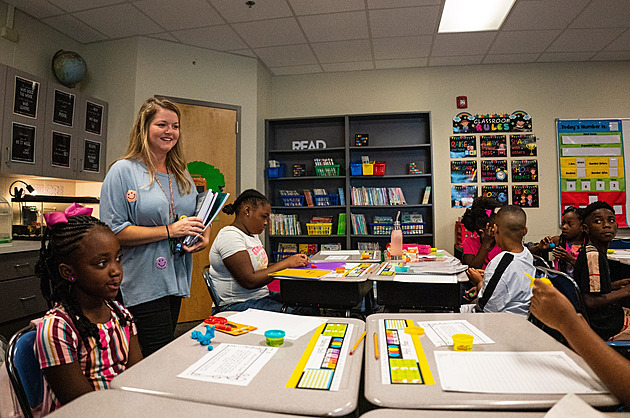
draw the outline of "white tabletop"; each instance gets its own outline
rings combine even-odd
[[[233,408],[207,404],[203,404],[175,399],[155,396],[133,392],[109,389],[91,392],[74,400],[48,416],[54,418],[61,418],[66,417],[70,418],[83,417],[105,418],[120,417],[170,417],[193,416],[231,417],[258,418],[273,418],[292,417],[296,416]]]
[[[612,260],[617,261],[623,264],[630,265],[630,250],[626,249],[614,249],[613,253],[608,254],[608,259]]]
[[[513,411],[472,411],[468,410],[464,411],[450,410],[417,410],[399,409],[382,408],[373,410],[361,415],[361,418],[544,418],[548,411],[533,412]],[[630,413],[623,413],[611,412],[603,415],[615,418],[626,418],[630,417]]]
[[[366,337],[365,396],[368,401],[378,406],[394,408],[423,409],[497,409],[507,410],[530,409],[549,409],[564,395],[554,394],[506,394],[447,392],[442,390],[435,359],[433,352],[439,350],[452,350],[452,346],[436,348],[426,335],[421,335],[420,339],[432,374],[435,381],[435,385],[386,385],[381,383],[380,362],[374,358],[374,340]],[[521,316],[507,313],[449,314],[423,314],[401,313],[399,314],[375,314],[367,318],[367,336],[371,335],[378,330],[378,321],[384,319],[410,319],[416,322],[442,320],[465,319],[475,326],[496,342],[495,344],[475,345],[472,351],[563,351],[590,375],[595,377],[594,373],[578,355],[539,329]],[[594,406],[611,406],[619,404],[616,398],[609,394],[579,395],[583,400]]]
[[[296,340],[286,340],[249,385],[243,386],[204,382],[176,377],[207,353],[207,349],[191,338],[189,331],[168,345],[115,378],[112,382],[112,388],[150,393],[161,396],[218,405],[265,411],[305,415],[336,416],[348,414],[354,411],[357,406],[363,356],[359,355],[348,356],[339,390],[335,391],[284,388],[314,332],[310,332]],[[251,333],[238,336],[217,332],[211,343],[216,347],[220,343],[251,345],[266,345],[264,336]],[[350,341],[354,344],[365,328],[364,322],[357,319],[345,318],[328,318],[328,323],[346,323],[354,325]],[[232,313],[222,312],[221,316],[229,317]],[[194,329],[204,331],[201,324]]]

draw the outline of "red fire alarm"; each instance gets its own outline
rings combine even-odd
[[[456,98],[457,108],[460,109],[466,109],[467,107],[467,97],[465,96],[459,96]]]

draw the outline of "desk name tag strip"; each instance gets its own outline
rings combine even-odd
[[[316,329],[291,376],[285,387],[289,388],[310,389],[338,391],[339,389],[344,367],[349,355],[354,324],[346,324],[324,323]]]
[[[417,384],[434,385],[435,381],[430,370],[427,359],[418,335],[414,335],[405,333],[405,328],[415,326],[414,321],[406,319],[390,320],[378,320],[378,338],[379,350],[382,354],[379,358],[381,370],[382,384]]]

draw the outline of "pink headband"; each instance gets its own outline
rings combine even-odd
[[[486,211],[486,214],[489,218],[492,215],[493,211],[489,209],[484,210]]]
[[[77,203],[74,203],[67,208],[66,208],[64,212],[57,212],[45,213],[44,216],[46,222],[49,229],[52,229],[52,226],[57,223],[68,223],[68,218],[74,216],[80,215],[84,215],[91,216],[93,209],[85,207]]]

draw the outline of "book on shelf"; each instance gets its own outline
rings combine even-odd
[[[353,232],[354,235],[366,235],[368,234],[367,230],[367,226],[364,214],[351,214],[351,217]]]
[[[345,205],[345,197],[344,190],[341,186],[339,189],[338,187],[339,203],[341,206]]]
[[[313,189],[313,194],[316,195],[326,195],[327,193],[325,189],[317,188],[315,189]]]
[[[378,243],[376,242],[358,242],[357,245],[357,249],[363,251],[379,251],[380,247]]]
[[[431,186],[426,186],[424,192],[422,200],[422,204],[428,204],[430,199],[431,191]]]
[[[324,251],[338,251],[342,249],[342,247],[341,243],[329,243],[327,244],[322,244],[321,246],[321,250]]]
[[[197,195],[197,205],[195,215],[203,220],[204,224],[204,231],[215,218],[225,203],[230,194],[219,192],[215,193],[210,190],[204,192]],[[193,246],[199,237],[199,235],[189,235],[184,238],[183,244],[187,246]]]
[[[352,205],[368,205],[366,206],[374,205],[378,206],[393,205],[407,205],[402,189],[398,187],[387,188],[383,187],[381,188],[371,187],[352,187]]]
[[[318,246],[317,244],[307,243],[300,243],[299,246],[299,253],[309,255],[313,255],[317,253],[318,251]]]
[[[293,214],[294,215],[276,214],[272,213],[270,216],[270,235],[301,235],[301,228],[299,220],[297,215]]]
[[[333,218],[332,217],[318,216],[313,216],[309,222],[312,223],[332,223]]]
[[[346,213],[340,213],[338,217],[338,223],[337,234],[339,235],[343,235],[345,234],[346,226]]]
[[[283,253],[298,253],[298,245],[295,243],[278,243],[277,250],[278,252]]]
[[[306,189],[305,188],[304,193],[305,199],[307,206],[312,207],[314,206],[313,198],[310,190]]]

